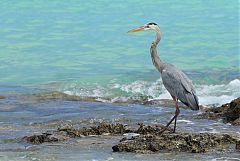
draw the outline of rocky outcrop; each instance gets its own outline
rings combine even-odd
[[[67,133],[69,135],[73,137],[78,137],[92,135],[104,135],[102,134],[109,135],[107,134],[116,135],[120,135],[125,133],[132,132],[131,130],[126,128],[123,124],[115,123],[117,124],[101,123],[100,125],[96,126],[87,127],[79,128],[75,128],[71,126],[65,126],[58,128],[58,131],[63,131]]]
[[[70,137],[66,132],[56,131],[49,131],[41,134],[37,134],[30,136],[26,136],[22,138],[22,140],[32,144],[40,144],[48,142],[48,143],[62,141],[68,140]]]
[[[67,140],[70,138],[86,136],[93,135],[121,135],[125,133],[133,132],[133,131],[127,128],[122,124],[116,123],[117,124],[101,123],[97,126],[86,127],[80,128],[76,128],[70,125],[64,125],[60,127],[56,130],[52,131],[48,131],[44,133],[30,136],[26,136],[21,140],[34,144],[41,144],[47,142],[54,142]]]
[[[128,139],[124,139],[118,144],[112,147],[113,151],[118,152],[120,151],[133,152],[148,153],[160,151],[175,152],[185,152],[200,153],[209,151],[219,147],[224,148],[222,147],[227,146],[233,143],[235,143],[236,140],[232,138],[232,137],[228,135],[210,134],[206,133],[192,134],[187,133],[167,134],[163,134],[159,136],[157,135],[144,135]]]
[[[198,116],[200,118],[214,119],[218,119],[222,118],[223,119],[225,123],[231,123],[233,125],[240,125],[240,97],[234,100],[230,103],[225,104],[219,107],[214,107],[206,109],[203,114]]]
[[[101,123],[97,126],[85,127],[80,128],[76,128],[72,126],[66,125],[60,127],[54,131],[50,131],[37,135],[27,136],[23,137],[23,141],[33,144],[51,143],[61,141],[66,141],[72,138],[79,138],[90,135],[104,135],[127,136],[119,140],[121,141],[118,144],[112,147],[114,152],[126,151],[127,152],[148,153],[165,151],[170,152],[176,152],[174,151],[185,152],[200,153],[209,151],[215,148],[220,148],[221,150],[228,149],[228,146],[232,144],[236,144],[236,149],[239,149],[239,141],[233,138],[229,135],[223,134],[217,134],[201,133],[197,134],[187,133],[173,133],[173,130],[169,128],[163,134],[160,132],[164,126],[160,125],[148,125],[138,124],[141,125],[137,128],[130,128],[119,123],[112,124],[106,123]]]
[[[240,98],[234,100],[228,105],[229,107],[223,114],[224,121],[227,122],[232,123],[234,125],[240,125],[240,120],[239,122],[240,116]]]

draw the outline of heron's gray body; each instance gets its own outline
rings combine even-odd
[[[199,105],[195,90],[189,78],[180,70],[174,66],[174,65],[163,62],[159,57],[157,51],[157,46],[161,39],[161,36],[160,29],[156,28],[156,38],[153,42],[151,46],[150,50],[152,61],[157,70],[161,73],[162,80],[163,84],[170,94],[177,99],[178,99],[187,106],[191,108],[193,110],[199,110]]]
[[[171,95],[177,98],[183,103],[187,106],[191,108],[193,110],[197,110],[199,109],[198,100],[196,93],[193,86],[191,82],[188,78],[183,72],[179,70],[173,65],[165,63],[164,67],[161,73],[162,81],[165,87]]]

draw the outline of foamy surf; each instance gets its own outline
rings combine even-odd
[[[109,83],[106,87],[96,84],[89,89],[81,87],[81,85],[77,84],[65,85],[61,92],[63,92],[70,95],[74,95],[84,97],[94,97],[98,98],[98,101],[115,103],[113,102],[127,102],[131,99],[140,99],[144,96],[150,99],[157,100],[167,99],[171,99],[170,95],[164,87],[160,78],[156,82],[151,82],[140,80],[124,84],[116,83],[116,81]],[[226,84],[208,85],[195,85],[200,105],[219,105],[227,103],[236,98],[240,97],[240,79],[235,79]],[[141,102],[143,100],[137,100]]]
[[[219,105],[227,103],[231,101],[236,98],[240,97],[240,80],[238,79],[236,79],[231,81],[227,84],[213,85],[201,85],[196,88],[199,99],[200,104],[204,105],[215,104]]]

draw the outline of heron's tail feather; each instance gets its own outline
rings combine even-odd
[[[196,97],[195,93],[191,92],[193,93],[187,93],[186,96],[188,106],[193,110],[199,110],[199,104],[197,96]]]

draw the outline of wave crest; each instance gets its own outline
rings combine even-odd
[[[108,84],[106,86],[102,86],[98,84],[90,84],[74,83],[69,85],[65,85],[61,91],[67,94],[85,97],[99,97],[101,101],[112,100],[109,102],[125,102],[130,99],[135,98],[141,98],[141,96],[145,96],[150,99],[150,98],[155,99],[171,99],[170,95],[164,87],[160,78],[156,82],[151,82],[140,80],[128,83],[120,83],[116,81],[112,81]],[[232,100],[240,96],[240,79],[234,79],[227,84],[209,85],[195,85],[198,98],[199,96],[199,103],[202,105],[208,105],[212,104],[219,105],[230,102]],[[142,100],[137,100],[140,101]]]

